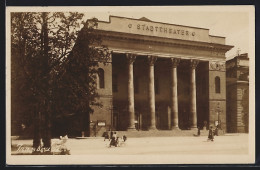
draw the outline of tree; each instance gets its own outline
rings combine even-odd
[[[51,13],[44,12],[40,13],[11,13],[11,64],[12,90],[11,94],[12,100],[12,115],[21,115],[19,121],[23,123],[22,119],[28,117],[28,124],[34,122],[34,134],[33,145],[34,149],[40,148],[40,139],[43,139],[44,148],[51,148],[51,125],[55,118],[61,116],[61,117],[73,115],[84,115],[87,120],[88,115],[92,110],[90,104],[98,104],[95,101],[96,96],[95,87],[95,75],[96,71],[95,67],[98,66],[98,60],[105,62],[109,55],[107,48],[100,46],[101,40],[99,36],[94,33],[94,27],[97,26],[95,19],[91,20],[91,24],[87,23],[81,31],[78,40],[77,36],[83,15],[79,13]],[[73,46],[77,38],[77,45]],[[102,48],[96,48],[93,46],[99,46]],[[82,48],[82,44],[87,48]]]
[[[96,81],[97,69],[100,62],[106,63],[110,58],[110,51],[104,46],[102,46],[102,40],[100,36],[95,32],[95,28],[97,25],[97,19],[94,18],[85,23],[84,27],[82,29],[79,33],[77,40],[70,55],[66,58],[62,64],[58,77],[56,84],[57,84],[55,92],[55,99],[54,99],[56,107],[56,113],[60,113],[59,117],[64,117],[73,116],[81,120],[80,127],[80,131],[84,131],[89,132],[89,117],[93,110],[91,106],[96,105],[101,105],[95,100],[99,97],[96,92]]]

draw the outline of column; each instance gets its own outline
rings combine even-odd
[[[171,116],[172,118],[171,113],[171,106],[169,106],[167,107],[168,121],[168,129],[170,130],[172,128],[171,121]]]
[[[149,110],[151,119],[149,130],[155,130],[156,128],[156,124],[155,107],[155,98],[154,81],[154,64],[157,58],[158,57],[152,56],[148,56],[149,70],[149,83],[148,92],[149,106]]]
[[[180,61],[180,59],[176,58],[171,58],[171,115],[173,116],[172,119],[172,129],[179,129],[178,124],[178,101],[177,84],[177,67]]]
[[[135,118],[134,101],[134,91],[133,68],[133,62],[135,61],[136,55],[132,54],[126,54],[127,63],[128,69],[128,105],[129,121],[128,130],[136,130],[135,127]]]
[[[190,66],[191,68],[191,74],[190,79],[191,77],[190,82],[191,80],[190,89],[190,100],[191,98],[190,105],[191,103],[190,108],[190,114],[191,116],[190,121],[191,121],[190,123],[191,129],[197,128],[197,118],[196,101],[196,68],[199,62],[198,60],[191,60]]]

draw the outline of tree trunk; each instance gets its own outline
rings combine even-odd
[[[41,140],[40,131],[40,112],[38,112],[35,108],[34,110],[34,131],[33,146],[33,150],[32,154],[40,154],[41,147],[41,143],[40,138]]]
[[[47,86],[44,86],[45,89],[43,90],[46,90],[47,94],[45,97],[44,104],[44,108],[45,112],[44,114],[45,118],[44,119],[44,134],[43,138],[44,152],[46,154],[50,154],[51,150],[51,119],[50,121],[51,115],[50,117],[51,108],[50,104],[51,104],[50,84],[50,74],[49,57],[48,53],[49,51],[48,46],[49,42],[48,35],[47,14],[47,13],[43,11],[42,16],[43,21],[42,28],[42,38],[43,44],[42,48],[43,54],[43,72],[44,78],[43,83]]]

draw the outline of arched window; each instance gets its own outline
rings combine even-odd
[[[220,77],[216,76],[215,79],[215,93],[220,93]]]
[[[98,78],[99,88],[105,88],[104,79],[104,70],[101,68],[99,68],[98,71]]]

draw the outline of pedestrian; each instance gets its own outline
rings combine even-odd
[[[110,131],[110,140],[112,140],[113,135],[113,131],[111,129]]]
[[[200,128],[198,127],[197,137],[198,136],[200,136]]]
[[[117,138],[117,133],[115,131],[113,134],[113,138],[117,139],[115,138]]]
[[[107,131],[106,131],[103,133],[104,141],[107,139],[109,140],[109,136]]]
[[[213,127],[214,126],[210,126],[208,138],[208,140],[214,141]]]
[[[215,129],[215,136],[218,136],[218,132],[219,126],[218,124]]]
[[[117,143],[116,139],[117,141],[117,136],[116,132],[113,132],[112,137],[110,144],[110,148],[113,144],[113,146],[117,147]]]
[[[124,134],[123,136],[123,140],[124,142],[128,139],[127,138]]]

